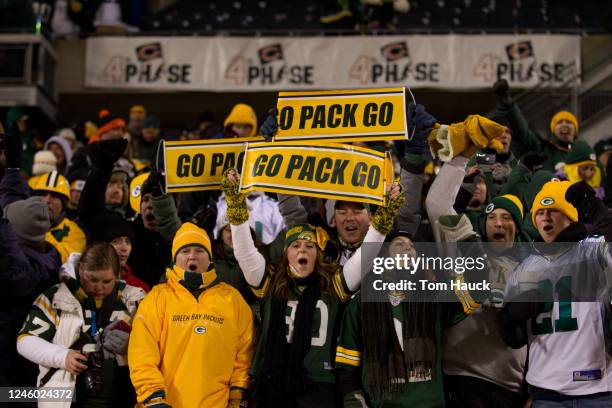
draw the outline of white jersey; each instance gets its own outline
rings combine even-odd
[[[604,238],[587,238],[554,255],[543,254],[535,250],[517,269],[508,282],[506,299],[511,299],[519,293],[537,288],[555,301],[542,304],[545,312],[527,322],[529,330],[529,364],[526,379],[529,384],[568,395],[585,395],[612,391],[612,363],[606,349],[604,331],[604,312],[609,302],[607,278],[605,274],[612,261]]]

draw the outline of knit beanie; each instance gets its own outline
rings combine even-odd
[[[5,207],[4,212],[4,217],[8,219],[14,229],[16,234],[20,239],[29,243],[37,243],[42,242],[50,227],[49,213],[48,206],[41,197],[35,196],[27,199],[14,202]]]
[[[145,118],[143,125],[143,129],[159,129],[160,127],[160,122],[159,118],[154,115],[150,115]]]
[[[34,156],[34,160],[32,170],[32,175],[35,176],[45,173],[51,172],[57,170],[57,160],[54,154],[50,151],[46,150],[42,150],[37,152]]]
[[[58,136],[70,142],[72,142],[76,141],[76,135],[74,131],[70,128],[63,128],[58,132]]]
[[[537,211],[542,208],[549,209],[555,209],[561,212],[574,222],[578,221],[578,213],[576,208],[565,199],[565,194],[568,189],[573,183],[569,181],[550,181],[545,183],[540,191],[536,196],[533,202],[532,209],[532,221],[535,226],[536,224],[535,219]]]
[[[550,123],[550,127],[551,133],[554,133],[554,129],[558,122],[565,119],[571,122],[574,125],[577,135],[579,131],[578,121],[575,115],[568,111],[558,111],[552,118]]]
[[[182,248],[192,246],[200,246],[206,250],[211,258],[212,259],[211,241],[206,231],[200,228],[194,224],[186,221],[177,231],[172,244],[172,256],[174,261],[178,253]]]
[[[493,113],[487,116],[488,118],[489,119],[509,129],[511,129],[510,123],[507,118],[503,113],[496,111],[493,112]]]
[[[577,165],[590,164],[595,164],[596,158],[594,151],[588,143],[581,140],[579,140],[574,143],[569,151],[566,156],[565,164],[573,164]]]
[[[305,223],[303,224],[298,224],[289,229],[286,233],[285,238],[285,251],[289,247],[291,243],[299,239],[314,242],[320,250],[324,250],[330,238],[326,231],[320,227],[316,227],[310,224]]]
[[[106,110],[101,110],[99,118],[96,122],[97,132],[91,136],[88,143],[90,144],[101,140],[102,135],[107,132],[114,128],[119,127],[126,127],[125,121],[121,118],[115,116]]]
[[[146,110],[144,106],[140,105],[135,105],[131,107],[129,113],[131,119],[133,117],[138,118],[144,118],[146,115]]]
[[[597,157],[598,157],[604,152],[612,150],[612,139],[608,138],[609,139],[604,139],[597,142],[594,146],[594,150]]]
[[[123,218],[120,214],[114,211],[104,211],[95,217],[92,221],[89,229],[91,242],[104,242],[109,243],[115,239],[125,236],[129,238],[132,243],[134,243],[134,231],[131,223]]]
[[[523,206],[519,198],[514,195],[510,194],[500,196],[496,197],[485,207],[484,212],[485,217],[496,209],[504,209],[510,213],[515,223],[516,227],[519,231],[522,229],[523,215]]]

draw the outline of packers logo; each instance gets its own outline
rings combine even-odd
[[[197,334],[204,334],[206,331],[206,327],[204,326],[197,326],[194,328],[194,332]]]
[[[549,206],[555,203],[554,199],[549,197],[544,197],[540,202],[541,205],[545,206]]]
[[[488,214],[492,212],[495,208],[494,204],[492,203],[490,203],[485,209],[485,213]]]
[[[303,231],[303,227],[301,226],[297,226],[292,228],[288,231],[287,230],[286,236],[289,236],[300,233]]]
[[[141,187],[142,186],[138,185],[134,187],[131,193],[131,194],[133,198],[138,198],[140,195],[141,191]]]

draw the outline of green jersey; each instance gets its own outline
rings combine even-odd
[[[304,360],[304,367],[310,380],[316,382],[334,383],[336,379],[334,369],[334,360],[338,328],[342,317],[343,301],[351,297],[340,269],[334,278],[333,292],[322,292],[316,304],[313,316],[311,343],[310,348]],[[250,374],[256,377],[262,368],[263,360],[263,355],[267,342],[268,329],[270,325],[272,303],[272,296],[269,292],[270,279],[267,274],[259,289],[253,287],[253,292],[259,296],[265,295],[261,303],[262,326],[261,336]],[[291,344],[292,340],[295,316],[301,292],[296,288],[291,294],[287,302],[285,317],[286,326],[285,331],[287,342]]]
[[[434,327],[436,356],[432,372],[425,375],[423,370],[415,370],[406,378],[398,378],[397,382],[405,385],[388,400],[368,400],[368,407],[421,407],[426,408],[445,407],[445,400],[443,386],[442,359],[443,350],[442,345],[442,336],[444,328],[453,324],[465,316],[459,303],[446,304],[436,303]],[[360,370],[363,387],[366,394],[368,389],[367,380],[367,374],[363,368],[362,361],[364,352],[361,311],[361,299],[359,294],[350,301],[347,307],[342,324],[336,354],[336,369],[349,371]],[[403,350],[403,325],[412,323],[406,321],[401,301],[398,305],[392,304],[392,312],[396,335]]]

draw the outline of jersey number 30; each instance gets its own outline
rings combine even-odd
[[[327,333],[328,319],[329,314],[327,305],[322,300],[318,300],[316,306],[320,313],[318,333],[316,337],[313,336],[311,340],[311,346],[316,346],[321,347],[325,345]],[[295,315],[297,310],[298,302],[291,300],[287,302],[287,304],[290,310],[290,314],[286,316],[286,323],[288,327],[287,340],[288,344],[292,342]],[[316,317],[316,312],[314,316]]]

